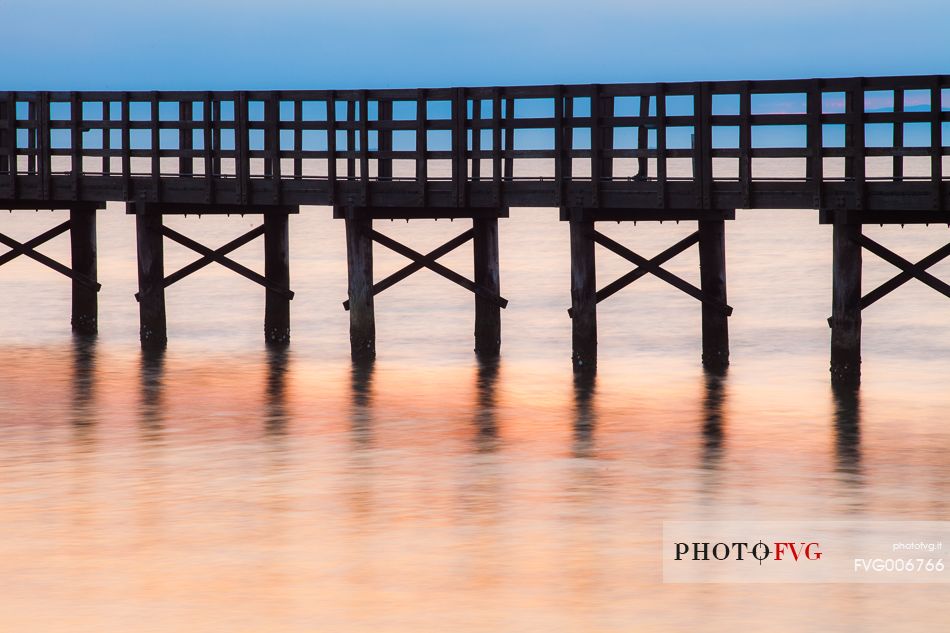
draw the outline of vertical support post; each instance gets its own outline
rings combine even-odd
[[[347,217],[345,223],[347,250],[348,285],[351,355],[354,361],[370,360],[375,358],[375,324],[373,282],[372,229],[372,220]],[[353,211],[348,209],[346,214],[351,215]]]
[[[81,274],[94,282],[97,278],[96,211],[92,209],[74,209],[70,210],[71,263],[74,273]],[[91,335],[97,333],[97,291],[73,279],[72,284],[72,309],[71,320],[72,330],[78,334]]]
[[[500,295],[499,249],[498,238],[498,218],[475,218],[473,222],[474,280],[476,285],[483,287],[496,295]],[[475,353],[481,356],[494,356],[500,354],[501,332],[501,324],[500,307],[475,294]]]
[[[264,214],[265,278],[271,284],[280,288],[289,288],[289,247],[288,214],[283,212],[275,213]],[[270,344],[287,344],[290,339],[290,299],[268,288],[266,294],[264,327],[265,333],[265,341]]]
[[[861,307],[862,249],[856,238],[861,235],[861,225],[856,223],[847,223],[837,217],[833,227],[833,295],[831,325],[832,330],[831,343],[831,366],[832,380],[839,383],[860,381],[861,317]]]
[[[570,220],[572,322],[572,363],[575,371],[590,371],[596,369],[597,350],[595,248],[595,244],[593,239],[594,227],[593,220]]]
[[[719,301],[723,304],[727,304],[725,248],[725,220],[699,220],[699,250],[701,287],[703,294]],[[723,370],[729,363],[728,317],[713,306],[702,303],[702,364],[712,370]]]
[[[136,227],[139,295],[140,330],[140,340],[143,348],[160,349],[166,346],[167,340],[164,283],[162,218],[160,211],[150,212],[140,209],[136,215]]]

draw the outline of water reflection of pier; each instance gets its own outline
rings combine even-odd
[[[596,411],[594,405],[594,401],[596,386],[596,375],[591,372],[575,372],[574,377],[574,390],[575,412],[573,428],[573,436],[572,453],[574,457],[584,458],[593,456],[594,440],[594,433],[596,429]]]
[[[265,398],[265,411],[264,422],[266,432],[270,435],[282,435],[286,434],[289,417],[286,404],[286,384],[290,361],[290,351],[285,345],[269,345],[266,351],[267,368]]]
[[[79,434],[84,437],[96,419],[95,401],[96,397],[96,369],[97,343],[95,338],[76,335],[73,339],[73,404],[72,408],[73,422]]]
[[[836,468],[839,472],[858,477],[861,473],[861,415],[860,392],[858,387],[854,385],[834,384],[832,388],[834,407],[835,450]]]
[[[164,349],[155,349],[143,348],[141,353],[140,366],[141,394],[141,427],[145,439],[151,441],[160,440],[164,428],[165,420],[164,389],[166,356]]]
[[[488,453],[493,452],[499,447],[499,432],[497,424],[497,410],[496,393],[500,362],[497,356],[485,356],[479,355],[477,359],[476,382],[476,395],[474,419],[475,429],[475,444],[477,452]]]
[[[724,407],[726,399],[726,389],[727,371],[705,371],[704,376],[702,439],[703,443],[702,460],[703,467],[707,469],[717,469],[723,455],[725,428]]]

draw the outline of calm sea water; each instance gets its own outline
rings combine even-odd
[[[169,348],[162,356],[143,356],[138,347],[133,220],[112,206],[99,217],[100,335],[94,343],[74,342],[69,331],[69,282],[23,257],[0,269],[4,300],[0,320],[0,630],[46,632],[687,631],[935,631],[950,621],[947,585],[668,585],[661,582],[660,536],[663,520],[810,519],[950,520],[950,301],[914,282],[865,311],[864,381],[858,394],[833,394],[828,377],[831,233],[812,212],[743,211],[726,227],[733,364],[725,378],[706,376],[700,367],[699,304],[656,279],[645,278],[599,306],[600,369],[594,381],[574,382],[570,360],[568,229],[553,210],[514,209],[501,228],[502,289],[512,303],[503,314],[503,356],[497,364],[478,364],[472,353],[472,295],[425,270],[377,297],[379,360],[368,370],[349,364],[343,225],[322,208],[306,208],[291,221],[293,343],[284,353],[264,348],[262,289],[220,267],[207,268],[168,290]],[[602,229],[649,257],[693,230],[692,225],[606,225]],[[948,239],[947,227],[868,228],[868,234],[914,260]],[[465,221],[378,222],[378,229],[424,251],[468,227]],[[169,224],[211,245],[222,244],[253,226],[258,217],[173,218]],[[19,212],[1,217],[2,231],[24,240],[63,220],[63,213]],[[623,261],[599,250],[600,286],[629,269]],[[699,283],[695,248],[672,261],[667,268]],[[865,291],[896,271],[866,254]],[[238,260],[260,270],[262,244],[256,241],[235,254]],[[403,264],[377,246],[377,278]],[[462,248],[444,261],[470,276],[470,249]],[[191,260],[191,255],[166,242],[168,271]],[[62,236],[44,250],[65,259],[69,243]],[[950,264],[932,270],[950,278]]]

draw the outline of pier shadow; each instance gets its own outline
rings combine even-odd
[[[141,404],[141,427],[144,439],[148,441],[155,441],[160,440],[164,425],[164,390],[165,350],[143,348],[141,352],[140,369]]]
[[[84,441],[88,440],[89,432],[95,421],[96,357],[97,351],[95,337],[74,335],[73,340],[73,389],[72,422],[77,434],[77,439]]]
[[[702,424],[702,468],[709,470],[717,469],[721,461],[724,450],[724,407],[726,400],[727,370],[723,369],[709,370],[704,371],[703,413]]]
[[[573,373],[575,409],[573,432],[572,455],[578,458],[589,458],[594,457],[594,434],[596,429],[597,417],[594,402],[596,391],[596,373],[589,371]]]
[[[832,391],[834,407],[835,451],[836,471],[856,476],[861,474],[861,421],[860,388],[855,384],[838,384],[832,383]]]
[[[282,436],[286,434],[289,420],[286,403],[286,383],[290,360],[290,351],[286,345],[269,345],[266,350],[267,358],[267,367],[264,420],[266,433],[270,436]]]
[[[477,356],[478,365],[476,375],[476,397],[474,422],[475,428],[475,448],[478,453],[490,453],[496,451],[499,446],[499,441],[496,414],[496,386],[499,372],[500,360],[498,356]]]

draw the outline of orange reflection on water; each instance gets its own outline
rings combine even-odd
[[[0,354],[7,433],[0,457],[4,476],[0,484],[0,559],[6,583],[0,620],[5,630],[77,631],[439,630],[586,630],[683,629],[726,630],[741,620],[764,630],[833,630],[842,617],[874,628],[873,614],[908,608],[905,622],[922,626],[946,615],[940,586],[799,586],[774,592],[743,586],[669,586],[659,583],[659,526],[666,519],[945,515],[950,468],[923,438],[945,444],[949,432],[934,418],[917,418],[916,432],[901,435],[887,425],[902,404],[868,410],[852,396],[793,385],[754,386],[759,377],[738,370],[719,377],[666,367],[664,377],[603,368],[599,377],[586,380],[544,363],[470,363],[411,368],[379,362],[374,366],[316,363],[271,349],[220,362],[184,356],[141,357],[79,343],[72,348],[12,349]],[[803,604],[810,612],[808,623],[795,624]],[[913,456],[912,463],[899,465],[892,456]]]

